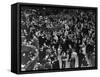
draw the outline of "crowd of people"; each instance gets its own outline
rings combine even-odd
[[[59,69],[76,68],[91,67],[95,66],[95,45],[96,41],[95,36],[95,25],[96,27],[95,20],[95,12],[96,11],[92,10],[72,9],[60,8],[40,7],[36,7],[32,8],[21,8],[21,69],[22,71],[33,70],[38,70],[55,69]]]

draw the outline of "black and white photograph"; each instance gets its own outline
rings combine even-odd
[[[65,8],[55,7],[38,6],[28,7],[22,6],[20,11],[21,13],[21,36],[21,71],[43,70],[56,70],[74,68],[82,68],[95,67],[96,65],[96,23],[96,11],[93,9],[89,9],[83,8],[85,9],[75,8],[71,8],[63,7]]]
[[[87,76],[94,77],[99,77],[100,73],[100,44],[100,21],[100,0],[1,0],[0,5],[0,10],[1,8],[0,15],[0,53],[0,77],[63,77],[76,77],[89,77]]]

